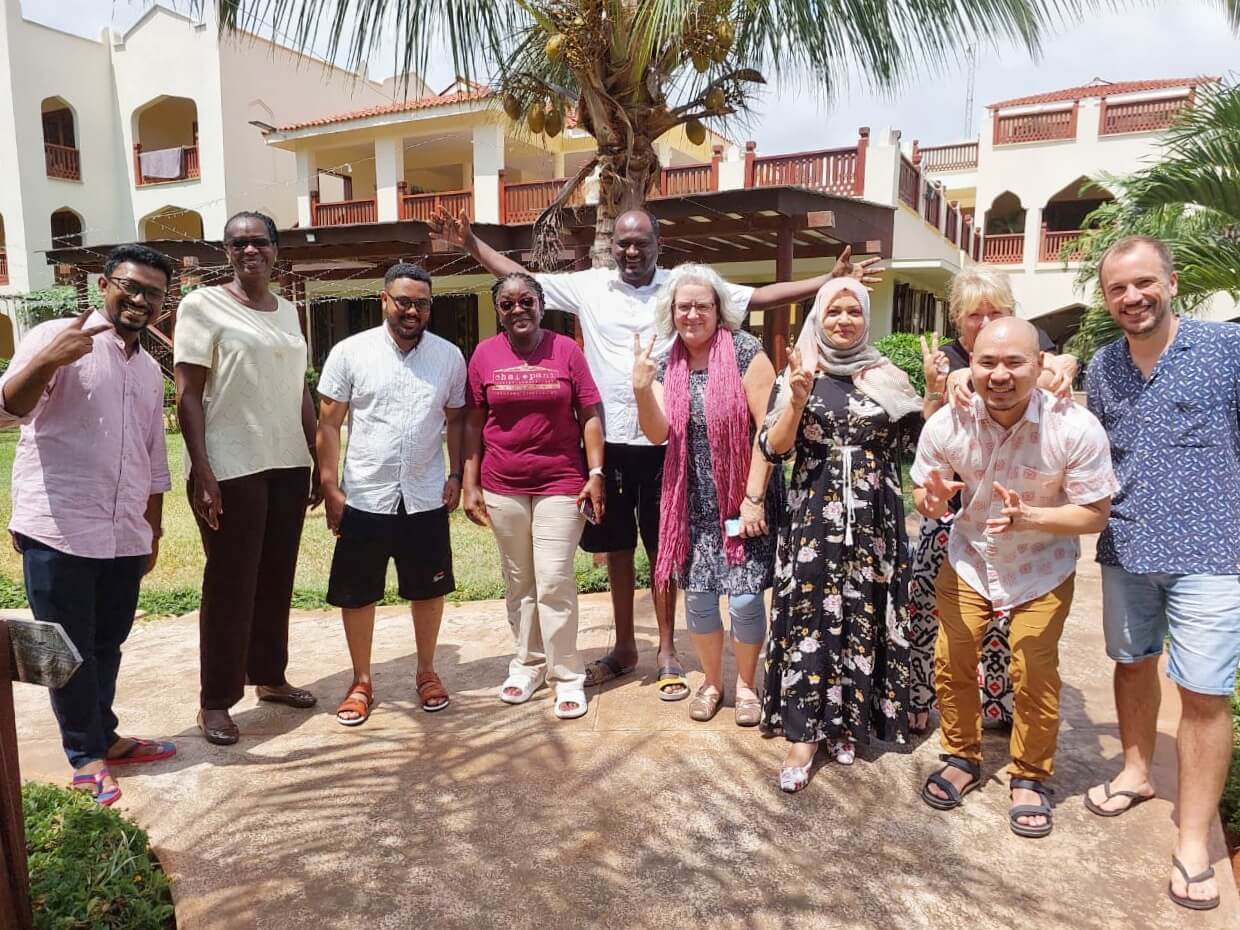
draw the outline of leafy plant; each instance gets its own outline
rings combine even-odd
[[[16,312],[22,327],[27,330],[49,320],[73,316],[82,312],[75,287],[67,286],[54,286],[29,292],[14,298],[17,302]],[[90,308],[97,309],[103,306],[102,294],[93,282],[87,288],[87,301]]]
[[[875,348],[882,353],[895,365],[904,371],[909,377],[915,389],[919,394],[924,392],[925,382],[919,336],[911,333],[892,333],[875,342]]]
[[[71,930],[75,928],[99,928],[103,930],[167,930],[175,924],[168,879],[150,850],[147,834],[113,810],[98,805],[84,793],[42,784],[26,783],[21,791],[31,882],[31,896],[37,930]]]

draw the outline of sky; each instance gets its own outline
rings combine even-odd
[[[855,140],[858,126],[900,128],[905,140],[918,139],[927,146],[975,137],[985,117],[986,103],[1086,83],[1096,78],[1115,81],[1211,74],[1240,76],[1240,37],[1230,32],[1220,3],[1197,0],[1129,3],[1127,12],[1093,14],[1045,38],[1041,56],[1035,59],[1021,46],[979,47],[976,56],[974,103],[970,121],[967,117],[968,68],[956,64],[934,73],[911,73],[897,91],[882,93],[866,87],[857,75],[850,75],[833,100],[822,100],[800,81],[770,86],[757,103],[749,125],[726,127],[724,131],[734,139],[757,139],[760,152],[774,154],[847,144]],[[148,0],[4,0],[19,3],[28,19],[93,37],[106,24],[123,31],[153,4]],[[450,60],[441,66],[432,66],[428,81],[436,90],[452,82]],[[386,42],[373,57],[372,78],[387,76],[379,63],[392,61],[392,42]],[[187,10],[188,0],[166,0],[161,5]]]

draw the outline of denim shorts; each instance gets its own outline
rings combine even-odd
[[[1164,639],[1170,638],[1168,677],[1190,692],[1209,695],[1232,695],[1240,656],[1240,575],[1147,573],[1135,574],[1116,566],[1102,565],[1104,632],[1108,657],[1119,663],[1131,663],[1162,654]]]

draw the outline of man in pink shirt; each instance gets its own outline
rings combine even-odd
[[[40,324],[25,337],[0,384],[0,426],[21,426],[12,472],[11,538],[22,555],[27,598],[37,619],[59,623],[82,656],[83,664],[68,683],[50,693],[67,758],[75,771],[72,786],[90,792],[100,804],[112,805],[121,795],[110,768],[168,758],[176,752],[172,742],[119,737],[112,707],[123,644],[132,626],[141,578],[154,566],[161,534],[162,499],[170,484],[163,427],[163,376],[156,362],[139,346],[139,335],[160,311],[174,270],[169,258],[141,245],[118,246],[107,258],[99,285],[104,301],[103,309]]]
[[[928,805],[944,811],[959,806],[965,793],[981,785],[981,717],[976,675],[979,648],[994,610],[1010,610],[1014,720],[1010,746],[1011,831],[1022,837],[1042,837],[1052,832],[1052,813],[1045,781],[1052,776],[1058,729],[1058,642],[1071,606],[1080,533],[1098,533],[1107,525],[1111,496],[1120,488],[1112,470],[1107,437],[1099,421],[1083,407],[1036,388],[1042,369],[1036,329],[1024,319],[1006,318],[988,325],[977,337],[970,365],[976,394],[967,409],[944,408],[926,421],[912,472],[915,505],[925,518],[939,519],[956,491],[962,491],[962,509],[951,527],[947,559],[934,585],[941,627],[936,648],[935,674],[945,766],[928,778],[921,795]]]

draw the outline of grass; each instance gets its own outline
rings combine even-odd
[[[100,806],[83,792],[28,782],[21,790],[31,882],[31,894],[36,930],[72,930],[76,928],[99,928],[103,930],[167,930],[176,926],[168,880],[150,849],[147,834],[113,810]]]
[[[1238,683],[1232,699],[1233,723],[1233,744],[1232,761],[1228,779],[1225,785],[1222,800],[1220,804],[1220,813],[1225,829],[1236,841],[1240,843],[1240,683]]]
[[[184,446],[177,434],[168,434],[169,463],[175,487],[164,499],[164,536],[157,566],[144,582],[138,607],[153,616],[179,615],[198,609],[204,557],[198,532],[184,489]],[[504,597],[504,591],[499,572],[499,556],[492,531],[473,525],[460,509],[450,517],[456,588],[449,601],[464,601]],[[302,609],[327,608],[324,600],[334,542],[320,509],[307,513],[295,583],[294,607]],[[0,546],[0,609],[26,606],[20,556],[9,546]],[[16,430],[5,430],[0,432],[0,523],[7,527],[11,511],[10,473],[17,440]],[[591,555],[578,551],[576,563],[579,590],[585,593],[607,590],[606,568],[594,565]],[[638,585],[648,584],[649,568],[643,552],[638,553]],[[394,568],[389,573],[386,603],[401,603],[395,592]]]

